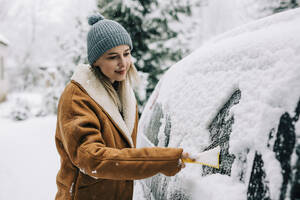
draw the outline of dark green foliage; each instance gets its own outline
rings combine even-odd
[[[190,7],[188,6],[181,6],[180,1],[175,1],[166,9],[160,8],[157,0],[133,0],[124,2],[119,0],[110,1],[104,0],[98,0],[98,6],[99,10],[106,18],[115,20],[125,27],[131,36],[133,41],[133,48],[132,55],[136,60],[135,65],[139,72],[147,73],[146,99],[142,99],[138,96],[138,102],[143,107],[146,101],[154,89],[161,76],[170,66],[172,64],[183,58],[183,51],[181,46],[176,46],[172,45],[172,48],[166,46],[166,42],[177,37],[177,33],[170,28],[169,22],[178,20],[178,14],[181,13],[191,14]]]

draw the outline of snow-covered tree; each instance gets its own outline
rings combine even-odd
[[[141,1],[143,0],[130,0],[126,1],[116,0],[111,1],[103,0],[99,0],[98,5],[99,11],[106,17],[117,21],[127,29],[133,40],[133,46],[134,48],[132,54],[135,60],[136,60],[135,65],[139,71],[147,77],[146,96],[138,95],[138,100],[142,107],[153,90],[164,71],[169,68],[171,64],[181,59],[183,54],[186,50],[184,46],[179,44],[178,33],[170,27],[170,23],[173,22],[178,21],[179,17],[178,18],[179,13],[190,14],[190,8],[188,4],[184,5],[177,0],[168,1],[168,4],[159,2],[155,0]]]
[[[81,62],[85,62],[86,54],[86,34],[88,29],[87,16],[96,6],[95,0],[84,1],[76,0],[65,1],[61,2],[57,0],[53,1],[33,0],[23,1],[9,0],[0,0],[1,5],[0,12],[0,31],[10,40],[10,45],[8,51],[6,74],[9,79],[9,93],[22,93],[26,92],[35,93],[39,93],[43,100],[40,105],[40,111],[28,116],[52,114],[56,112],[55,106],[62,90],[69,79],[77,63]],[[17,107],[22,104],[23,98],[19,98],[19,101],[10,101],[15,103]],[[14,112],[16,116],[21,112]],[[31,110],[32,106],[26,106]],[[25,119],[25,117],[20,117],[20,119]],[[13,118],[17,119],[18,115]]]

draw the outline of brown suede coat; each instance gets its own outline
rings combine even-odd
[[[122,117],[103,87],[87,66],[80,66],[73,75],[72,80],[66,87],[60,99],[58,108],[56,136],[55,137],[56,144],[61,160],[61,166],[57,176],[57,183],[58,191],[56,195],[56,200],[128,200],[132,199],[133,189],[133,180],[146,178],[154,175],[158,173],[162,173],[168,176],[174,175],[179,172],[178,161],[182,153],[182,149],[172,148],[135,148],[136,142],[138,118],[136,102],[133,93],[129,87],[127,91],[124,95],[124,117]]]

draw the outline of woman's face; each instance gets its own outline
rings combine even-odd
[[[99,67],[104,75],[108,77],[112,84],[115,81],[120,81],[125,80],[126,76],[131,64],[131,56],[130,49],[128,45],[122,45],[115,47],[107,51],[97,59],[93,66]]]

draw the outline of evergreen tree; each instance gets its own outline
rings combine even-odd
[[[183,4],[178,0],[168,1],[170,5],[161,6],[157,0],[130,0],[126,1],[116,0],[111,1],[105,0],[98,0],[98,6],[100,13],[109,19],[112,19],[118,22],[124,26],[131,36],[133,41],[133,48],[132,55],[136,60],[135,65],[138,70],[147,76],[146,94],[144,98],[137,94],[138,101],[142,108],[155,87],[161,76],[172,64],[181,59],[186,51],[178,42],[175,46],[174,44],[178,35],[170,26],[170,23],[178,21],[179,17],[178,18],[179,13],[186,14],[190,14],[190,8],[187,3]]]

